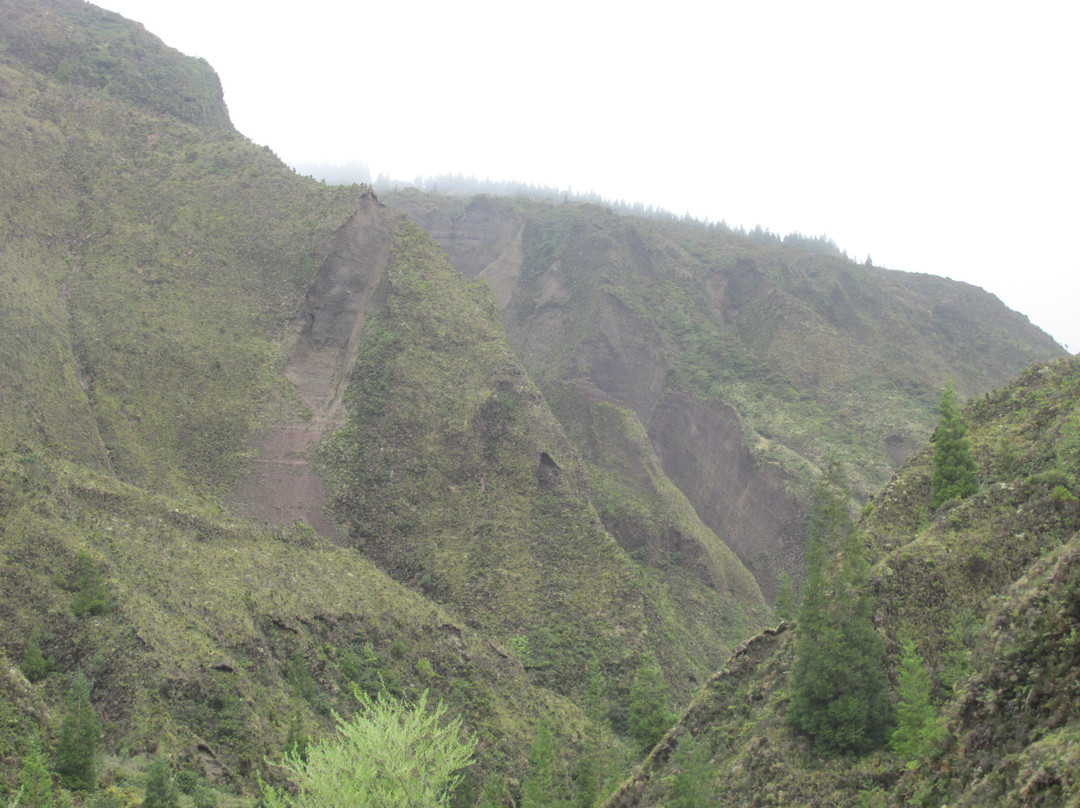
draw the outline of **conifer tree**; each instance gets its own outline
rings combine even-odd
[[[605,706],[606,684],[598,661],[594,656],[589,664],[589,683],[585,698],[585,712],[591,723],[591,729],[579,760],[574,780],[575,788],[575,805],[579,808],[590,808],[599,799],[602,783],[605,778],[607,770],[604,732],[606,711]]]
[[[151,764],[148,771],[142,808],[180,808],[180,792],[173,779],[172,767],[166,758],[158,757]]]
[[[20,795],[16,804],[22,808],[52,808],[55,804],[52,779],[46,767],[45,758],[36,741],[24,759],[20,775]]]
[[[898,684],[899,700],[897,711],[897,727],[890,739],[891,748],[905,763],[912,764],[926,757],[930,752],[940,733],[936,712],[930,701],[931,681],[913,641],[907,639],[903,644],[903,655],[901,659]]]
[[[522,786],[521,808],[550,808],[566,805],[563,795],[564,777],[549,724],[545,721],[541,721],[537,728],[528,759],[528,770]]]
[[[647,752],[660,741],[673,722],[674,717],[667,706],[668,689],[659,666],[651,654],[646,653],[633,681],[630,692],[629,729],[631,736],[638,741],[641,752]]]
[[[67,701],[67,710],[61,725],[60,735],[56,751],[55,769],[64,787],[74,790],[91,790],[95,784],[95,766],[99,729],[99,724],[90,702],[90,687],[85,675],[80,671],[75,674]]]
[[[951,384],[947,384],[942,393],[939,411],[939,423],[934,436],[934,448],[931,481],[931,509],[937,509],[946,501],[968,497],[978,490],[976,466],[971,454],[965,428],[962,423]]]
[[[822,751],[860,754],[879,746],[885,741],[889,707],[884,670],[884,647],[873,625],[872,604],[866,590],[867,568],[862,541],[853,524],[838,467],[834,463],[815,491],[808,527],[807,571],[798,619],[796,659],[791,672],[791,696],[787,718],[793,727],[810,735]]]
[[[710,751],[707,743],[698,740],[692,735],[688,734],[681,738],[671,758],[677,771],[672,782],[670,808],[697,808],[719,804],[718,796],[712,781],[715,770],[710,758]]]

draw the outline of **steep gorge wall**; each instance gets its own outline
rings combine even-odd
[[[733,408],[719,401],[704,401],[692,394],[667,389],[671,365],[665,337],[649,318],[629,307],[618,295],[580,282],[583,267],[594,261],[594,275],[612,258],[612,246],[601,236],[590,239],[588,248],[523,277],[524,248],[520,245],[528,219],[509,215],[496,204],[479,201],[452,217],[418,204],[402,204],[400,208],[431,233],[463,274],[493,284],[511,343],[550,396],[553,384],[568,380],[586,401],[611,403],[631,409],[643,426],[665,472],[691,503],[703,523],[731,548],[769,596],[778,570],[801,563],[802,513],[799,504],[786,493],[778,470],[760,465],[746,446],[740,416]],[[658,272],[639,236],[627,248],[647,270]],[[584,328],[576,309],[584,296],[594,299]],[[557,409],[562,420],[586,417],[564,406]],[[553,365],[562,371],[552,379]],[[535,297],[524,302],[531,289]]]
[[[859,497],[876,490],[933,428],[938,390],[948,378],[963,395],[974,395],[1007,380],[1033,361],[1062,353],[1053,340],[983,290],[945,279],[856,265],[845,257],[757,242],[730,232],[623,217],[592,205],[559,205],[484,197],[463,201],[407,192],[388,199],[436,237],[462,274],[491,282],[513,347],[549,397],[555,400],[568,382],[587,402],[608,402],[635,412],[666,472],[693,505],[702,521],[736,552],[770,594],[779,570],[800,571],[805,501],[818,469],[829,457],[841,461]],[[556,407],[563,421],[583,418],[568,407]]]

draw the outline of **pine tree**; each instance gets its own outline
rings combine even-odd
[[[67,711],[61,725],[60,735],[56,751],[55,769],[64,787],[74,790],[91,790],[95,784],[95,766],[99,729],[99,724],[90,702],[90,687],[85,675],[80,671],[75,674],[67,701]]]
[[[564,777],[549,724],[545,721],[541,721],[537,728],[528,759],[528,770],[522,786],[521,808],[551,808],[565,805],[567,801],[563,799]]]
[[[891,748],[901,759],[910,765],[928,756],[939,736],[940,730],[936,712],[930,702],[931,686],[930,677],[914,644],[910,639],[903,643],[903,655],[901,659],[898,685],[899,699],[897,710],[897,727],[890,739]]]
[[[16,804],[22,808],[52,808],[55,804],[52,780],[46,766],[45,758],[36,741],[24,759],[20,775],[20,796]]]
[[[594,656],[589,664],[589,683],[585,698],[585,712],[592,725],[578,764],[574,780],[575,790],[575,805],[579,808],[590,808],[598,800],[607,769],[605,745],[605,707],[606,683],[598,661]]]
[[[172,767],[166,758],[158,757],[151,764],[148,771],[142,808],[180,808],[180,792],[173,779]]]
[[[961,422],[951,384],[947,384],[942,393],[939,410],[940,420],[935,434],[931,482],[931,509],[938,509],[944,502],[954,499],[962,499],[975,493],[978,489],[976,466],[971,454],[965,428]]]
[[[719,804],[718,795],[712,781],[715,769],[711,761],[708,744],[698,740],[692,735],[687,734],[680,739],[677,747],[671,757],[677,771],[672,782],[670,808],[697,808]]]
[[[648,752],[661,740],[674,721],[674,717],[667,707],[668,688],[663,678],[661,669],[656,661],[651,655],[646,653],[633,681],[630,692],[629,725],[630,734],[637,741],[642,752]]]
[[[807,570],[802,603],[799,610],[795,661],[791,673],[791,696],[787,718],[793,727],[810,735],[822,751],[860,753],[878,747],[885,741],[889,707],[884,670],[884,645],[873,624],[871,599],[866,591],[867,569],[862,541],[853,524],[838,467],[833,464],[815,492],[808,527]]]

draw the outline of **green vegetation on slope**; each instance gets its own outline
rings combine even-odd
[[[61,706],[72,675],[81,669],[90,683],[90,701],[101,720],[104,753],[121,759],[166,754],[224,787],[249,789],[257,772],[266,777],[265,759],[278,757],[290,733],[317,736],[332,727],[331,709],[347,716],[355,709],[354,685],[373,695],[384,687],[410,698],[427,689],[464,720],[478,743],[477,783],[493,771],[511,777],[524,766],[534,722],[545,714],[558,722],[560,743],[568,756],[583,740],[586,720],[579,710],[528,683],[518,661],[431,603],[393,582],[354,552],[332,546],[305,526],[262,528],[160,498],[96,472],[34,456],[5,453],[0,462],[0,646],[7,651],[0,744],[6,762],[0,783],[10,795],[19,769],[9,767],[29,752],[29,739],[37,731],[50,747],[65,748],[60,723],[72,710]],[[80,557],[91,557],[113,604],[106,613],[75,615]],[[11,668],[37,627],[43,653],[55,661],[50,671],[33,685]]]
[[[964,501],[930,511],[931,446],[914,456],[867,508],[859,527],[878,562],[870,569],[878,630],[886,640],[902,730],[910,743],[895,743],[896,754],[881,751],[862,757],[820,757],[784,720],[792,694],[793,637],[803,630],[785,625],[746,644],[694,699],[684,716],[637,773],[607,803],[610,807],[663,805],[671,796],[673,752],[687,735],[708,748],[712,761],[711,788],[729,805],[823,804],[857,806],[1044,806],[1072,804],[1080,795],[1076,753],[1080,716],[1077,706],[1080,569],[1080,502],[1077,498],[1077,426],[1080,422],[1080,359],[1068,358],[1030,368],[1015,383],[967,403],[962,414],[979,470],[980,491]]]
[[[837,253],[685,223],[620,216],[599,206],[484,197],[461,201],[404,190],[386,197],[434,234],[466,276],[486,279],[497,292],[511,343],[546,395],[556,402],[567,384],[577,385],[584,396],[631,409],[645,428],[666,472],[716,535],[734,550],[770,596],[781,569],[799,573],[803,537],[798,532],[813,488],[828,457],[839,460],[850,475],[854,496],[863,501],[931,431],[939,389],[951,377],[962,394],[971,395],[1007,381],[1031,361],[1061,354],[1061,347],[986,292],[948,280],[857,265]],[[577,434],[580,409],[555,407],[566,431]],[[724,454],[723,467],[709,459]],[[691,447],[686,435],[700,435]]]
[[[467,621],[516,649],[534,680],[565,694],[584,696],[590,659],[598,657],[607,673],[626,693],[639,651],[652,649],[662,656],[671,685],[682,692],[702,674],[715,648],[684,646],[666,633],[677,630],[689,607],[649,580],[604,529],[591,504],[583,466],[537,390],[509,350],[490,295],[482,285],[462,279],[427,235],[406,219],[394,238],[388,274],[366,319],[346,396],[349,421],[319,447],[320,464],[325,468],[330,508],[355,546],[398,579],[463,613]],[[729,597],[728,642],[756,624],[764,609],[749,578],[742,581],[746,603]]]
[[[296,176],[267,150],[259,148],[231,130],[214,75],[204,63],[184,57],[121,18],[80,2],[25,3],[3,0],[0,23],[0,183],[6,191],[0,199],[0,273],[5,289],[0,306],[0,392],[10,404],[0,409],[0,443],[21,443],[109,470],[128,481],[175,495],[225,491],[246,463],[245,445],[270,400],[289,400],[280,372],[286,319],[294,312],[335,231],[353,207],[355,190],[326,188]],[[55,74],[67,62],[78,79],[67,81]],[[205,111],[198,115],[169,105],[190,103]]]

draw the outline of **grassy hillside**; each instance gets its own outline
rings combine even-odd
[[[1075,795],[1075,589],[1080,372],[1074,359],[1034,368],[1005,390],[980,397],[1030,360],[1061,349],[991,297],[963,284],[851,265],[844,257],[681,223],[627,219],[595,206],[404,196],[397,200],[431,235],[360,187],[334,188],[300,177],[232,129],[213,70],[172,50],[140,27],[78,0],[0,0],[0,601],[0,799],[10,799],[36,743],[53,766],[68,688],[81,670],[102,728],[94,805],[135,806],[153,755],[214,784],[229,805],[246,804],[286,742],[323,735],[354,706],[351,688],[443,699],[479,745],[457,805],[474,805],[485,782],[515,801],[533,772],[526,761],[541,724],[553,730],[559,780],[568,794],[589,764],[609,768],[627,755],[634,676],[655,658],[672,707],[708,680],[681,722],[611,805],[670,802],[682,735],[698,737],[712,762],[706,781],[736,804],[858,800],[1019,804]],[[821,760],[782,723],[794,629],[788,626],[746,644],[710,679],[735,644],[762,626],[768,611],[759,584],[799,562],[807,486],[829,455],[844,462],[864,498],[928,436],[944,378],[962,392],[983,487],[972,499],[928,510],[929,449],[915,453],[862,517],[892,669],[901,638],[914,637],[932,672],[935,703],[950,731],[931,759],[910,769],[884,751],[861,761]]]
[[[630,409],[645,428],[666,473],[692,503],[702,520],[747,564],[768,592],[779,568],[798,569],[805,497],[826,457],[842,461],[860,500],[881,486],[900,462],[930,435],[939,390],[949,378],[962,396],[972,395],[1006,382],[1032,361],[1062,354],[1053,340],[983,290],[949,280],[858,265],[816,243],[787,245],[696,224],[621,216],[594,205],[493,198],[453,199],[405,191],[386,197],[434,234],[463,274],[487,281],[497,297],[514,349],[553,401],[570,385],[588,400],[602,400]],[[569,432],[580,409],[556,408]]]
[[[124,804],[136,802],[149,756],[160,754],[225,788],[248,792],[290,735],[326,733],[332,710],[349,713],[351,685],[415,695],[424,687],[446,701],[481,743],[460,803],[468,804],[489,773],[517,794],[535,726],[542,720],[554,727],[561,762],[575,758],[589,722],[567,696],[582,702],[595,659],[608,682],[600,721],[625,731],[630,685],[646,651],[662,660],[674,701],[695,686],[738,639],[761,625],[767,608],[753,579],[714,539],[706,557],[636,559],[610,535],[594,507],[582,459],[510,349],[489,291],[458,276],[428,237],[361,188],[332,188],[301,177],[231,129],[212,70],[171,50],[137,26],[81,2],[0,2],[0,284],[0,540],[4,703],[0,739],[3,798],[12,795],[35,734],[52,761],[67,689],[79,669],[90,678],[92,707],[102,722],[101,785]],[[320,520],[322,473],[331,509],[344,549],[291,519]],[[688,535],[708,533],[666,489],[671,526]],[[308,486],[302,506],[285,510],[278,499],[293,478]],[[258,471],[274,465],[307,470],[298,478]],[[318,470],[310,450],[321,435]]]
[[[860,526],[878,560],[872,571],[879,629],[888,639],[891,669],[896,677],[903,639],[913,641],[931,676],[933,706],[945,731],[926,757],[910,764],[885,750],[863,758],[823,758],[784,722],[796,628],[786,625],[749,643],[704,687],[666,741],[608,803],[610,807],[660,805],[669,801],[677,774],[674,755],[681,739],[690,735],[704,745],[709,761],[707,781],[719,801],[733,805],[791,804],[880,805],[1072,805],[1080,796],[1076,767],[1078,665],[1080,525],[1078,429],[1080,422],[1080,361],[1070,358],[1032,367],[1014,383],[968,403],[963,415],[979,466],[980,493],[929,511],[929,449],[916,454],[867,508]]]
[[[92,703],[103,724],[104,781],[156,754],[168,754],[177,769],[190,768],[227,790],[250,790],[256,775],[273,776],[266,760],[277,758],[289,732],[315,736],[332,728],[331,709],[348,716],[355,710],[352,685],[373,693],[384,687],[412,698],[423,689],[446,701],[479,741],[478,763],[469,780],[481,783],[492,770],[510,774],[523,768],[534,724],[540,716],[554,717],[568,753],[582,741],[586,719],[571,704],[531,685],[518,659],[429,601],[395,583],[355,552],[332,546],[306,526],[261,527],[154,495],[101,473],[34,454],[7,452],[0,459],[0,646],[4,651],[4,721],[0,728],[0,786],[10,795],[17,784],[18,761],[36,734],[48,749],[55,744],[71,673],[82,669],[92,683]],[[48,662],[44,677],[30,685],[20,671],[32,636]],[[83,596],[91,587],[97,593],[92,607]]]
[[[180,55],[134,24],[82,2],[20,3],[4,0],[0,32],[0,214],[4,234],[0,255],[4,283],[0,385],[0,440],[9,445],[19,442],[110,470],[124,480],[176,495],[226,491],[245,463],[245,441],[259,424],[264,402],[289,395],[279,374],[285,327],[336,231],[355,203],[356,189],[328,189],[296,176],[275,157],[231,130],[214,73],[204,64]],[[184,111],[187,100],[203,112]]]

